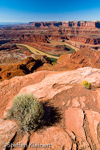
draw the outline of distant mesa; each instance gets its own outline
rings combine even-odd
[[[100,21],[64,21],[60,22],[59,21],[55,22],[35,22],[33,23],[33,27],[61,27],[59,26],[68,27],[93,27],[100,28]],[[32,22],[31,23],[32,25]]]

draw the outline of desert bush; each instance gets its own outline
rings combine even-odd
[[[24,93],[20,95],[14,97],[13,102],[13,104],[11,108],[8,112],[8,115],[7,113],[8,118],[13,119],[17,121],[20,128],[21,129],[25,131],[29,131],[30,130],[35,129],[39,126],[42,121],[42,120],[44,113],[43,106],[39,101],[39,100],[34,97],[32,93],[28,94],[28,95]]]
[[[90,83],[87,81],[83,81],[82,83],[83,87],[88,88],[86,89],[91,89],[91,83]]]

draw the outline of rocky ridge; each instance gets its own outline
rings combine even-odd
[[[79,48],[84,47],[91,47],[95,46],[96,47],[94,48],[100,49],[100,22],[98,21],[66,21],[62,22],[38,22],[30,23],[29,26],[22,28],[21,27],[15,28],[4,28],[1,30],[0,31],[0,43],[8,42],[17,43],[22,43],[29,42],[34,43],[35,46],[44,49],[42,46],[44,46],[40,43],[49,43],[49,40],[64,41],[67,43],[70,43],[71,45],[75,44],[74,45]],[[48,44],[49,49],[51,49],[49,45]],[[96,46],[97,44],[98,46],[97,48]],[[80,43],[80,44],[78,43],[79,41]],[[31,23],[31,27],[30,25]],[[37,45],[38,44],[40,45]],[[90,45],[87,45],[88,44]]]
[[[56,64],[52,67],[49,66],[44,64],[44,65],[38,68],[37,71],[44,70],[48,70],[61,71],[65,71],[72,70],[80,68],[89,66],[91,67],[100,69],[100,51],[93,50],[85,48],[83,49],[81,49],[77,51],[75,51],[71,54],[67,54],[61,55],[58,59]]]
[[[68,27],[95,27],[100,28],[100,22],[98,21],[61,21],[63,22],[58,21],[56,22],[35,22],[33,23],[33,27],[49,27],[47,26],[55,27],[56,26],[57,27],[61,26]]]
[[[87,150],[100,150],[100,100],[99,102],[100,96],[100,69],[93,68],[89,67],[83,67],[85,68],[80,68],[76,70],[70,71],[57,72],[51,71],[42,71],[36,72],[22,77],[15,77],[9,80],[6,80],[0,83],[0,102],[1,100],[0,107],[0,115],[1,119],[0,130],[0,135],[5,138],[5,142],[0,139],[1,148],[3,143],[6,148],[8,142],[17,145],[18,142],[25,145],[26,144],[26,149],[29,150],[33,147],[32,143],[36,144],[35,149],[39,148],[39,143],[43,144],[42,145],[41,150],[47,148],[45,149],[59,150],[63,149],[70,150],[76,150],[80,149]],[[31,132],[30,134],[26,134],[18,133],[17,126],[16,122],[5,120],[4,119],[7,113],[7,110],[11,107],[13,98],[16,95],[24,92],[28,94],[28,93],[32,92],[38,99],[46,105],[44,108],[46,112],[45,116],[47,120],[48,120],[50,124],[45,125],[40,129],[35,132]],[[92,84],[91,90],[85,89],[81,84],[85,79]],[[5,129],[6,128],[13,132],[9,136],[9,131],[8,133]],[[12,149],[19,149],[24,150],[25,148],[20,148],[16,147]]]
[[[91,67],[96,68],[100,68],[100,52],[95,50],[92,50],[84,48],[85,49],[81,49],[72,53],[72,54],[61,55],[58,60],[55,66],[56,71],[57,70],[62,70],[60,69],[65,70],[70,70],[79,68],[84,67],[90,66]]]
[[[10,64],[4,63],[1,65],[0,66],[0,81],[1,81],[5,80],[10,79],[15,76],[23,76],[27,74],[29,74],[37,70],[39,67],[44,65],[45,64],[49,64],[50,68],[51,66],[52,68],[51,61],[47,56],[44,56],[40,55],[36,57],[37,56],[33,54],[32,56],[34,57],[27,57],[22,60],[16,62],[17,63],[12,63]],[[8,61],[9,63],[9,58]],[[22,59],[22,57],[20,58]]]

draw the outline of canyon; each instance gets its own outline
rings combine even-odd
[[[67,22],[46,22],[34,23],[30,23],[28,24],[32,26],[18,27],[13,28],[15,27],[7,28],[9,27],[2,28],[2,30],[0,30],[0,43],[4,43],[6,40],[10,42],[19,43],[23,43],[28,42],[26,43],[31,43],[36,47],[42,49],[40,50],[48,49],[50,52],[53,48],[56,49],[53,44],[51,47],[49,44],[51,40],[54,40],[68,43],[75,46],[76,47],[80,48],[87,47],[95,49],[100,49],[100,22],[98,21],[89,22],[83,21],[84,22],[80,21],[81,22],[74,21],[70,22],[66,21]],[[41,25],[38,25],[39,24]],[[43,44],[44,43],[46,44]]]
[[[27,24],[18,26],[5,26],[0,28],[0,146],[1,150],[25,150],[38,149],[45,150],[43,149],[52,150],[100,150],[100,80],[100,21],[61,21],[59,22],[31,22]],[[13,103],[13,98],[17,95],[19,95],[23,93],[27,94],[32,93],[43,105],[44,112],[43,124],[36,131],[32,130],[28,132],[25,132],[20,130],[16,121],[11,119],[7,119],[7,114],[8,110],[12,107]],[[91,89],[84,88],[82,84],[83,81],[88,81],[91,85]]]

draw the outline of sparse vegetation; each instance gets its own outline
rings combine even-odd
[[[83,81],[82,83],[83,87],[85,87],[87,89],[91,89],[91,83],[90,83],[87,81]]]
[[[74,49],[70,49],[68,53],[66,54],[70,54],[74,52],[75,50]]]
[[[75,50],[69,46],[66,45],[66,48],[69,49],[68,53],[66,54],[70,54],[74,52]]]
[[[18,122],[18,124],[21,130],[28,131],[34,129],[36,129],[40,124],[41,122],[42,124],[42,120],[44,113],[43,106],[39,101],[39,100],[34,97],[32,93],[28,94],[28,95],[24,93],[23,94],[16,96],[13,100],[13,104],[11,108],[8,112],[7,116],[9,117],[7,118],[13,119]]]
[[[58,59],[52,58],[50,58],[52,62],[53,67],[56,63]]]
[[[36,52],[39,54],[40,54],[37,50]]]

